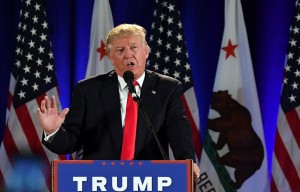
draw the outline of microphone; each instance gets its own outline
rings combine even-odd
[[[125,81],[127,84],[129,91],[131,94],[134,100],[138,97],[136,93],[136,91],[134,85],[133,86],[134,77],[133,73],[130,71],[126,71],[123,73],[123,77]]]

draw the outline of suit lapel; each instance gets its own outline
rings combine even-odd
[[[113,72],[109,74],[108,78],[105,81],[103,87],[102,95],[105,109],[109,126],[113,140],[116,145],[119,152],[121,152],[122,144],[123,131],[121,119],[120,102],[118,82],[116,73]],[[156,91],[157,77],[152,73],[146,70],[146,74],[144,82],[142,87],[141,94],[141,100],[142,98],[144,108],[150,120],[150,122],[154,111],[157,106],[157,101],[156,97],[157,97]],[[136,139],[135,157],[141,151],[145,144],[146,139],[149,135],[152,136],[147,125],[140,112],[139,111],[138,121],[138,125]]]
[[[152,73],[146,70],[145,79],[143,83],[142,89],[141,92],[141,99],[143,103],[144,108],[147,114],[150,121],[154,111],[155,107],[157,107],[156,102],[157,102],[156,95],[156,84],[157,80],[156,76]],[[149,133],[151,137],[151,134],[148,127],[143,118],[140,111],[139,112],[138,119],[138,123],[136,139],[136,143],[135,154],[138,155],[138,154],[145,144],[146,139]]]
[[[108,124],[109,124],[108,128],[110,129],[111,135],[117,147],[118,151],[121,151],[122,143],[122,137],[123,133],[122,126],[121,117],[121,113],[120,108],[121,110],[119,92],[119,87],[117,77],[117,73],[113,72],[108,75],[108,77],[104,83],[104,90],[102,91],[103,101],[106,113],[107,119]]]

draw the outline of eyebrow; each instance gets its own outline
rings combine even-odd
[[[124,48],[126,46],[122,45],[115,45],[114,48]],[[129,46],[138,45],[140,43],[134,42],[132,44],[131,42]]]

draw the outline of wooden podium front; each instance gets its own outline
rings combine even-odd
[[[148,191],[155,192],[153,191],[174,192],[194,192],[192,169],[193,164],[191,160],[174,160],[132,161],[124,161],[80,160],[54,160],[52,163],[52,192],[81,191],[85,192],[100,191],[107,191],[111,192],[118,191]]]

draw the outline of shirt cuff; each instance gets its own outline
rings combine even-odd
[[[56,130],[52,133],[48,135],[44,130],[44,141],[48,141],[52,136],[56,134],[59,129]]]

